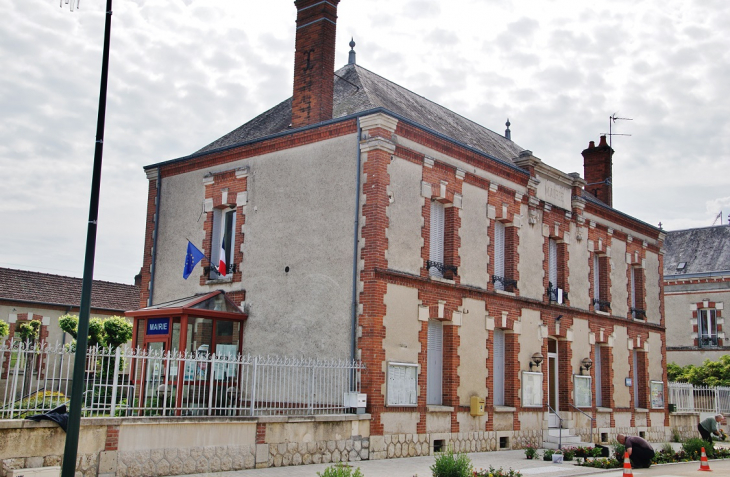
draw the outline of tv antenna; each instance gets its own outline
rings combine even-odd
[[[619,136],[632,136],[631,134],[627,134],[613,133],[612,128],[613,124],[618,120],[625,120],[632,121],[634,118],[627,118],[617,117],[617,113],[613,113],[609,118],[609,133],[605,135],[609,136],[609,146],[612,150],[612,136],[616,135]]]

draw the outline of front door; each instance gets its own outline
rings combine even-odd
[[[560,426],[558,415],[556,413],[559,408],[559,383],[558,362],[557,341],[553,339],[548,339],[548,364],[547,368],[548,396],[548,403],[550,407],[548,418],[548,424],[550,428],[556,428]]]

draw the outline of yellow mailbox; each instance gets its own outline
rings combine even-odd
[[[475,396],[471,396],[471,408],[470,412],[471,416],[480,416],[484,415],[485,411],[484,412],[485,404],[485,399],[481,397]]]

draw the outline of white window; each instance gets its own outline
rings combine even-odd
[[[225,274],[227,277],[232,269],[235,243],[235,208],[230,209],[214,209],[213,218],[213,232],[211,248],[211,263],[217,267],[221,261],[222,252],[227,269]],[[220,274],[211,268],[210,279],[218,279],[224,274],[222,269]]]
[[[630,280],[631,300],[632,316],[634,319],[638,318],[636,311],[634,311],[636,308],[636,285],[635,268],[631,266],[630,271]]]
[[[716,309],[700,309],[698,312],[698,342],[700,347],[715,346],[719,345],[718,344],[716,313]]]
[[[430,248],[429,261],[433,263],[428,267],[430,276],[443,277],[444,251],[445,205],[437,201],[431,201],[430,232]]]
[[[548,243],[549,247],[549,265],[549,281],[552,288],[556,289],[558,285],[558,267],[557,260],[558,256],[557,251],[557,244],[555,240],[549,239]]]
[[[428,323],[427,365],[427,404],[438,405],[442,405],[442,387],[443,365],[443,325],[441,321],[431,320]]]
[[[596,407],[603,407],[602,394],[602,368],[601,362],[602,358],[601,353],[601,346],[597,345],[595,347],[595,358],[593,366],[594,371],[595,375],[595,385]]]
[[[601,300],[600,289],[600,271],[599,258],[597,254],[594,254],[593,259],[594,272],[593,275],[594,297],[594,300]],[[595,309],[598,309],[597,305]]]
[[[495,221],[495,232],[494,255],[494,275],[503,279],[505,278],[505,226],[503,223]],[[504,283],[502,280],[494,280],[494,286],[496,290],[505,290]]]
[[[505,394],[504,390],[505,386],[505,332],[501,329],[494,329],[493,356],[493,382],[494,406],[505,406]]]

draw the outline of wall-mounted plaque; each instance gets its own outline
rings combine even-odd
[[[526,372],[522,371],[522,407],[543,407],[543,391],[542,387],[543,383],[543,373],[531,372]]]
[[[404,363],[388,362],[387,389],[387,406],[417,406],[418,382],[418,365],[413,363]]]

